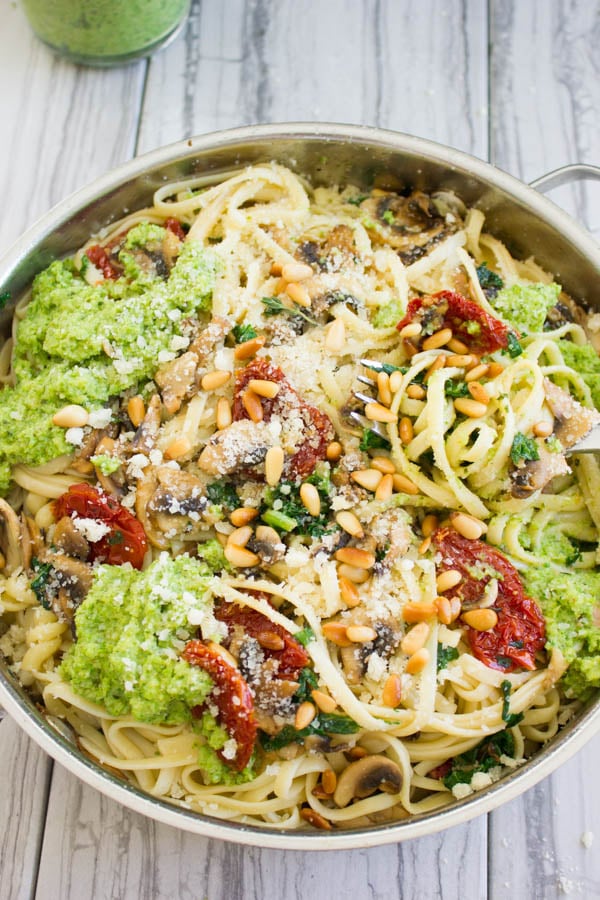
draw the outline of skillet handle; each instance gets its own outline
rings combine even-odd
[[[530,186],[544,194],[553,189],[576,181],[589,180],[600,180],[600,167],[587,164],[572,164],[561,167],[530,182]]]

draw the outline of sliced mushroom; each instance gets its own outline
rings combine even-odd
[[[286,546],[281,540],[280,536],[274,528],[264,525],[259,525],[247,545],[250,550],[259,556],[264,565],[269,566],[273,565],[284,557],[286,550]]]
[[[600,422],[600,414],[594,409],[584,407],[567,392],[554,384],[547,377],[544,381],[544,390],[547,402],[555,418],[554,427],[554,433],[565,449],[572,447],[588,434],[591,429]]]
[[[5,560],[5,571],[9,574],[19,567],[24,565],[24,559],[22,539],[23,539],[21,522],[13,509],[2,499],[0,499],[0,548]]]
[[[365,224],[375,242],[387,244],[395,250],[405,264],[409,265],[426,254],[434,245],[456,230],[461,221],[454,216],[455,222],[448,222],[446,217],[441,216],[429,196],[419,191],[415,191],[406,198],[394,193],[380,192],[361,202],[361,208],[377,225],[371,225],[368,220]]]
[[[194,340],[188,349],[197,356],[200,363],[213,351],[218,343],[225,338],[231,329],[231,323],[226,319],[219,317],[214,317],[209,323]]]
[[[81,561],[61,553],[48,553],[43,555],[43,562],[49,563],[52,567],[51,574],[40,588],[45,596],[44,603],[50,605],[57,616],[62,621],[67,621],[74,631],[74,618],[75,612],[85,597],[92,584],[93,575],[91,566]]]
[[[171,362],[161,367],[155,374],[154,379],[161,390],[163,403],[168,414],[172,415],[178,411],[185,397],[189,395],[196,386],[196,376],[198,361],[197,355],[189,350]]]
[[[400,768],[392,761],[381,755],[373,755],[364,757],[348,765],[338,777],[337,785],[333,798],[336,805],[341,808],[345,807],[354,799],[363,799],[377,792],[381,791],[392,794],[398,793],[402,786],[402,774]]]
[[[59,520],[56,524],[52,540],[54,545],[66,555],[84,560],[87,558],[89,551],[89,544],[83,534],[77,530],[73,521],[68,515]]]
[[[340,648],[340,654],[346,682],[349,684],[359,684],[366,670],[366,662],[365,657],[362,651],[362,645],[354,645]]]
[[[155,440],[161,425],[161,400],[158,394],[154,394],[149,402],[145,417],[139,426],[132,441],[132,448],[137,453],[149,453],[154,448]]]
[[[272,432],[264,422],[254,422],[246,419],[234,422],[226,428],[212,435],[198,459],[198,467],[211,475],[228,475],[240,469],[256,465],[264,461],[268,450],[276,444]]]
[[[521,467],[517,467],[511,472],[510,477],[512,484],[511,492],[512,496],[521,499],[527,498],[534,492],[543,489],[553,478],[571,472],[564,456],[560,453],[549,452],[543,441],[537,441],[539,459],[530,461]]]

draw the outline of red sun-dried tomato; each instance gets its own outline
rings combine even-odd
[[[469,350],[480,355],[488,354],[500,349],[506,349],[508,345],[508,336],[510,329],[502,322],[489,314],[476,303],[458,293],[449,291],[442,291],[430,296],[417,298],[410,301],[405,318],[400,321],[397,326],[398,330],[413,322],[425,325],[429,324],[428,333],[450,327],[454,336],[464,343]]]
[[[293,415],[300,418],[303,424],[302,438],[294,454],[286,458],[283,474],[288,479],[305,478],[311,474],[319,461],[325,459],[328,444],[333,440],[335,434],[333,426],[328,416],[302,399],[289,383],[281,369],[269,364],[265,359],[257,359],[238,372],[236,378],[233,412],[234,421],[250,418],[242,402],[242,396],[250,381],[254,379],[271,381],[280,385],[279,391],[273,399],[261,398],[264,422],[268,422],[274,416],[280,417],[285,429],[285,421]]]
[[[438,571],[454,569],[461,573],[463,580],[452,592],[464,604],[474,604],[482,599],[487,585],[493,577],[497,579],[498,591],[497,596],[491,608],[497,613],[498,621],[494,628],[488,631],[479,631],[467,626],[466,637],[475,656],[491,668],[511,673],[521,668],[531,670],[536,668],[535,656],[545,645],[545,620],[535,601],[526,596],[520,576],[512,564],[496,549],[479,540],[469,540],[452,529],[440,528],[432,535],[433,543],[441,555]]]
[[[164,227],[170,231],[178,237],[181,241],[185,241],[185,232],[181,224],[177,219],[172,217],[168,217],[164,223]]]
[[[148,546],[147,538],[142,525],[132,514],[114,499],[88,484],[74,484],[54,502],[54,514],[56,519],[75,514],[80,517],[94,520],[108,526],[110,531],[97,541],[90,541],[88,562],[100,561],[113,565],[121,565],[128,562],[135,568],[141,569]]]
[[[85,251],[87,257],[94,266],[103,273],[105,279],[115,280],[119,278],[121,274],[119,270],[110,259],[108,254],[105,248],[99,245],[93,245]]]
[[[279,664],[275,673],[275,677],[289,680],[297,680],[301,669],[309,664],[310,658],[303,646],[280,625],[271,621],[268,617],[249,607],[243,607],[233,603],[223,602],[215,609],[215,615],[217,619],[225,623],[230,629],[237,625],[241,626],[247,635],[256,639],[262,635],[271,634],[283,639],[284,645],[281,649],[272,649],[261,644],[265,657],[275,659]]]
[[[249,762],[255,745],[257,730],[253,698],[249,687],[237,669],[231,665],[216,651],[208,647],[201,640],[192,640],[186,644],[182,654],[184,660],[205,670],[216,684],[210,696],[219,710],[218,719],[237,746],[235,756],[231,759],[226,758],[221,751],[217,751],[221,759],[238,771],[242,771]],[[192,707],[192,714],[199,718],[204,711],[204,705]]]

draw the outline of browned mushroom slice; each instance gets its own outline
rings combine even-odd
[[[22,527],[19,518],[13,509],[4,500],[0,499],[0,547],[5,563],[5,571],[9,574],[19,567],[24,565],[24,560],[22,542]]]
[[[534,492],[542,489],[554,478],[560,475],[568,474],[570,470],[565,458],[561,453],[551,452],[547,449],[543,441],[537,441],[539,459],[530,461],[521,467],[517,467],[512,471],[510,476],[512,484],[511,492],[513,497],[524,499],[528,497]]]
[[[361,208],[376,224],[376,228],[366,220],[365,225],[375,242],[386,244],[396,250],[404,263],[408,265],[423,256],[437,243],[456,230],[460,222],[447,222],[446,218],[439,215],[435,205],[429,196],[419,191],[415,191],[406,198],[395,193],[380,193],[362,202]]]
[[[159,396],[155,393],[149,402],[145,417],[139,426],[132,441],[132,447],[135,452],[148,453],[154,446],[156,437],[160,428],[161,422],[161,410],[162,404]]]
[[[77,529],[73,521],[68,515],[59,520],[56,524],[52,540],[54,545],[66,555],[84,560],[87,558],[89,551],[89,544],[85,537]]]
[[[226,475],[247,467],[254,466],[264,461],[268,450],[275,445],[273,433],[266,423],[244,419],[234,422],[226,428],[212,435],[199,457],[198,462],[199,468],[212,475]]]
[[[354,799],[362,799],[380,791],[394,794],[399,792],[402,786],[402,772],[396,763],[381,755],[365,756],[349,765],[339,775],[335,792],[333,798],[336,805],[341,808],[345,807]]]
[[[273,565],[282,559],[286,551],[286,547],[275,528],[265,525],[259,525],[247,545],[249,550],[257,554],[264,565],[268,567]]]
[[[161,390],[163,403],[168,414],[173,414],[178,411],[185,397],[189,395],[196,384],[196,374],[198,363],[198,359],[195,353],[187,351],[176,359],[160,368],[155,374],[154,379]]]
[[[588,434],[591,429],[600,422],[600,414],[594,409],[584,407],[578,402],[566,391],[558,387],[546,378],[544,382],[544,389],[547,403],[554,416],[554,433],[565,449],[572,447]]]
[[[151,513],[150,504],[159,484],[155,467],[149,466],[144,469],[143,478],[138,481],[135,503],[136,516],[142,525],[149,541],[154,547],[164,550],[168,548],[169,543],[163,532],[156,527]]]
[[[90,588],[93,581],[92,566],[64,554],[46,554],[43,560],[52,566],[52,573],[45,587],[47,599],[58,618],[69,623],[73,627],[75,611],[84,599]]]
[[[189,350],[197,355],[199,363],[203,361],[207,355],[211,353],[219,342],[224,339],[231,329],[231,323],[226,319],[219,317],[214,317],[195,339],[190,346]]]
[[[160,466],[156,471],[157,487],[148,505],[149,509],[154,513],[182,516],[187,516],[191,513],[201,514],[206,508],[208,504],[203,483],[193,475],[185,471],[173,469],[168,466]]]

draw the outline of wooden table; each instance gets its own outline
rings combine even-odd
[[[299,120],[336,121],[377,125],[430,138],[486,159],[526,181],[571,161],[600,162],[600,4],[595,0],[259,0],[196,0],[184,31],[173,44],[150,60],[110,71],[79,68],[57,59],[31,35],[18,3],[0,0],[0,183],[1,189],[0,246],[2,250],[53,203],[131,156],[186,137],[246,123]],[[50,760],[6,718],[0,726],[0,898],[207,898],[211,900],[385,898],[490,900],[600,896],[600,738],[553,776],[501,810],[439,835],[378,849],[305,854],[236,846],[186,834],[131,813],[87,787]],[[600,233],[600,185],[580,185],[555,192],[554,198],[594,232]],[[586,847],[594,831],[597,844]]]

